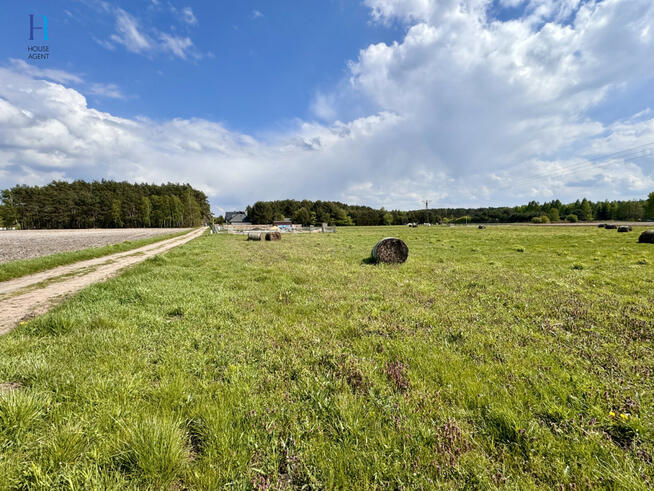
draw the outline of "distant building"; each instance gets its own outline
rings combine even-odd
[[[250,224],[249,218],[244,211],[233,211],[231,212],[225,212],[225,221],[230,224],[234,225],[243,224]]]

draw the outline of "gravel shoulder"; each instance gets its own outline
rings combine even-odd
[[[0,264],[15,260],[28,259],[64,252],[68,252],[120,243],[126,241],[131,241],[179,232],[191,229],[167,228],[139,228],[135,229],[88,229],[34,230],[0,230]]]
[[[60,267],[0,283],[0,310],[3,314],[0,318],[0,335],[12,330],[21,320],[41,314],[68,296],[96,282],[103,281],[115,275],[123,269],[143,261],[157,254],[163,253],[202,235],[206,228],[193,230],[186,234],[128,251],[109,255]]]

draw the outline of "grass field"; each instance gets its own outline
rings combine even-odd
[[[116,253],[130,250],[150,244],[188,233],[188,229],[181,232],[165,234],[131,241],[127,240],[114,244],[98,247],[87,248],[75,251],[63,252],[35,258],[11,261],[6,263],[0,264],[0,281],[5,281],[22,276],[47,270],[55,267],[74,263],[75,262],[96,258]],[[73,230],[70,234],[74,234]]]
[[[127,488],[367,488],[498,487],[519,488],[587,487],[649,488],[654,478],[653,376],[654,362],[654,245],[637,244],[639,229],[627,234],[587,227],[503,227],[475,228],[344,228],[333,234],[284,235],[282,242],[249,242],[237,235],[204,236],[163,256],[150,259],[119,277],[87,289],[46,316],[28,322],[0,339],[0,430],[0,487]],[[399,266],[371,265],[365,261],[377,239],[390,235],[402,237],[411,249],[408,262]]]

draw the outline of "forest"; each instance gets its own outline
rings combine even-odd
[[[138,184],[105,180],[89,182],[79,180],[74,182],[54,181],[44,186],[17,185],[0,193],[0,226],[27,229],[154,227],[191,227],[199,225],[211,217],[210,206],[206,195],[189,184]],[[253,224],[264,224],[287,218],[304,225],[327,223],[340,226],[355,225],[399,225],[409,223],[498,223],[615,220],[638,221],[654,219],[654,191],[647,199],[624,201],[592,201],[585,199],[566,204],[558,200],[541,203],[532,201],[526,205],[511,207],[465,208],[436,208],[407,211],[378,209],[332,201],[290,200],[258,201],[245,210]]]
[[[245,210],[253,224],[271,223],[274,219],[291,218],[295,224],[311,225],[326,222],[332,225],[399,225],[412,222],[419,223],[507,223],[526,222],[545,223],[563,221],[573,222],[582,221],[605,220],[638,221],[654,219],[654,192],[649,194],[648,199],[624,201],[603,201],[593,202],[584,198],[573,203],[563,204],[559,199],[541,204],[533,200],[526,205],[510,207],[470,208],[440,208],[406,211],[378,209],[364,206],[356,206],[333,201],[288,200],[270,201],[259,201]]]
[[[0,193],[0,218],[3,227],[18,227],[22,229],[101,228],[144,227],[197,227],[210,218],[210,209],[206,194],[186,184],[138,184],[106,180],[89,182],[79,180],[72,182],[54,181],[44,186],[17,185]]]

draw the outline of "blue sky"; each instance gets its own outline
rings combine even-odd
[[[413,209],[427,198],[436,206],[491,206],[550,200],[642,198],[654,189],[654,11],[652,0],[313,0],[245,1],[140,0],[107,2],[96,0],[0,2],[0,189],[17,184],[44,184],[53,179],[116,179],[143,182],[187,181],[208,193],[215,213],[241,208],[258,199],[330,199],[387,208]],[[27,60],[29,14],[48,16],[50,59]],[[610,160],[603,157],[632,147],[641,149]]]
[[[53,52],[51,60],[35,65],[61,68],[74,73],[84,74],[84,78],[118,86],[123,99],[90,95],[89,100],[96,108],[126,117],[144,115],[157,119],[199,117],[224,122],[234,130],[257,133],[294,118],[309,118],[311,101],[317,91],[332,88],[346,73],[348,60],[356,58],[359,49],[372,43],[389,42],[401,35],[401,25],[390,26],[369,22],[369,10],[361,3],[344,0],[212,1],[195,2],[151,1],[118,1],[107,3],[92,1],[3,2],[0,28],[4,34],[0,50],[0,59],[24,58],[28,14],[46,15],[49,20],[49,44]],[[151,46],[134,52],[114,41],[112,50],[107,48],[115,31],[117,9],[121,9],[133,19],[144,35],[152,39]],[[193,46],[184,51],[184,57],[162,49],[160,34],[192,39]]]

